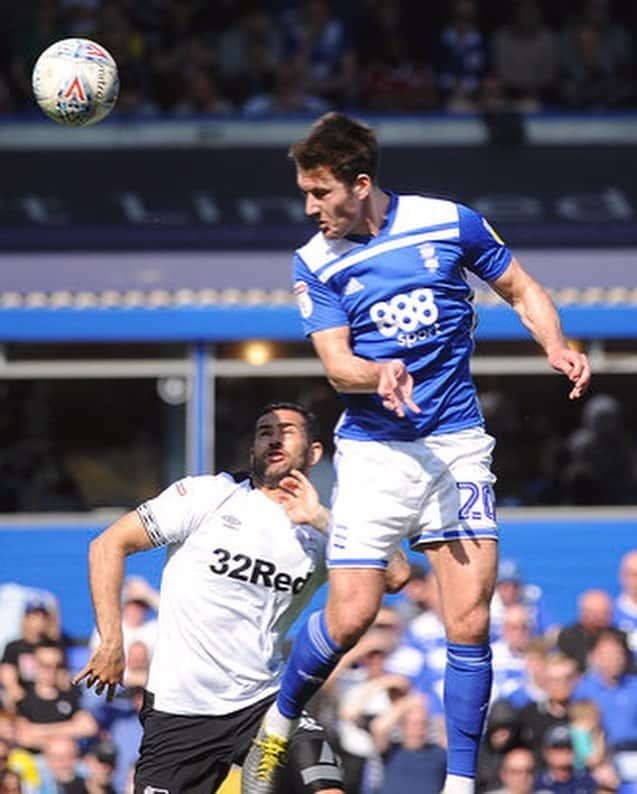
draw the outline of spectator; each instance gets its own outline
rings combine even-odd
[[[40,642],[46,638],[50,625],[49,617],[50,605],[42,599],[38,598],[27,602],[25,606],[22,627],[22,636],[6,645],[0,667],[0,682],[2,689],[4,707],[11,710],[15,710],[16,703],[24,697],[35,678],[35,650]]]
[[[609,628],[612,624],[612,599],[606,591],[597,589],[591,589],[583,592],[578,598],[578,617],[576,622],[562,629],[557,637],[557,645],[559,650],[576,661],[580,672],[585,672],[588,662],[588,655],[597,637],[603,629]]]
[[[355,32],[356,50],[359,63],[364,70],[391,69],[399,67],[410,61],[410,55],[406,46],[408,35],[409,22],[402,0],[362,0],[362,11]]]
[[[32,754],[15,744],[15,716],[0,712],[0,773],[6,770],[10,770],[19,775],[24,794],[39,794],[40,776],[36,762]]]
[[[118,753],[115,744],[109,740],[101,740],[86,753],[84,760],[86,771],[84,782],[85,787],[88,794],[116,794],[116,789],[114,785],[114,771],[116,766]]]
[[[498,506],[519,505],[524,501],[525,493],[529,486],[529,475],[526,457],[536,457],[535,443],[537,438],[530,433],[529,423],[523,421],[521,407],[515,396],[502,389],[490,389],[479,392],[480,403],[487,431],[498,439],[499,453],[494,464],[494,472],[498,478]],[[508,114],[506,104],[501,85],[492,74],[487,74],[482,81],[480,99],[480,107],[484,112],[486,118],[494,124],[508,124],[511,116],[517,118],[517,114]],[[523,457],[518,453],[522,443],[527,451]]]
[[[524,112],[541,110],[551,98],[551,89],[558,75],[559,61],[559,41],[557,35],[543,23],[540,5],[534,0],[516,0],[512,5],[512,20],[494,33],[493,40],[493,52],[494,72],[510,105],[519,111]]]
[[[540,766],[543,761],[542,748],[543,737],[548,729],[556,725],[568,725],[568,708],[571,702],[574,688],[578,678],[576,663],[570,658],[561,654],[555,654],[548,657],[545,664],[545,669],[542,677],[545,696],[544,700],[527,704],[518,713],[522,742],[536,754],[536,761]]]
[[[190,76],[185,85],[184,97],[174,106],[174,112],[180,114],[222,115],[231,113],[233,108],[230,102],[221,94],[219,83],[213,71],[202,69],[196,69]]]
[[[423,583],[423,598],[429,603],[430,608],[414,619],[407,626],[399,652],[404,656],[406,647],[412,649],[413,660],[409,666],[405,665],[403,669],[412,678],[415,687],[422,691],[432,691],[442,702],[444,673],[446,661],[446,636],[441,611],[440,596],[435,576],[428,576]]]
[[[155,646],[157,631],[157,619],[151,613],[157,609],[159,601],[159,595],[143,577],[130,577],[126,580],[123,590],[122,616],[124,641],[126,653],[133,642],[139,641],[145,644],[151,656]],[[91,648],[96,648],[98,641],[98,634],[96,628],[91,637],[90,644]]]
[[[135,687],[144,688],[147,681],[150,663],[150,654],[148,648],[144,642],[138,641],[134,641],[129,645],[126,657],[126,666],[124,671],[123,680],[124,687],[133,688]]]
[[[597,62],[604,73],[623,79],[630,77],[633,64],[633,45],[630,34],[614,15],[611,0],[586,0],[580,13],[576,13],[563,27],[561,45],[565,61],[573,61],[578,45],[578,37],[583,29],[589,31],[594,37],[597,54]]]
[[[21,778],[18,773],[10,769],[5,769],[0,772],[0,794],[22,794],[23,789],[22,788]]]
[[[614,601],[612,623],[627,635],[629,645],[636,661],[637,661],[637,549],[633,549],[622,556],[619,571],[619,579],[621,586],[621,591]]]
[[[372,110],[404,112],[432,109],[438,104],[434,72],[428,64],[421,63],[422,53],[429,51],[429,42],[419,38],[416,54],[409,51],[410,25],[411,20],[404,3],[399,0],[362,0],[362,12],[355,30],[355,47],[361,75],[359,100],[361,105]],[[430,21],[432,10],[428,8],[428,18]]]
[[[325,112],[328,108],[327,102],[319,96],[311,93],[306,89],[309,81],[305,65],[302,61],[296,60],[288,63],[283,63],[277,68],[275,82],[271,92],[259,94],[249,97],[241,111],[248,116],[255,116],[271,114],[309,113],[318,114]]]
[[[535,760],[533,754],[527,747],[514,747],[504,754],[499,771],[499,779],[502,785],[493,790],[493,794],[531,794],[535,790]]]
[[[112,780],[115,788],[118,792],[123,792],[137,758],[142,736],[142,729],[138,714],[142,708],[144,689],[135,687],[129,689],[124,696],[116,696],[110,705],[108,721],[108,735],[117,749],[117,758]]]
[[[64,30],[60,16],[60,10],[58,0],[44,0],[31,6],[31,14],[18,15],[11,33],[9,44],[11,56],[10,71],[12,84],[19,105],[26,106],[31,104],[31,69],[38,56],[45,48],[58,39],[63,37]]]
[[[410,693],[398,698],[386,712],[373,719],[369,726],[377,752],[381,755],[383,763],[383,783],[379,794],[392,794],[417,790],[421,794],[438,794],[444,785],[446,770],[446,753],[440,745],[431,743],[427,701],[426,697],[419,693]]]
[[[297,59],[306,66],[309,76],[308,91],[321,97],[335,106],[342,106],[355,100],[357,89],[357,65],[355,52],[349,40],[345,24],[334,12],[330,0],[303,0],[298,7],[291,9],[284,19],[284,27],[286,35],[285,52],[285,59]]]
[[[627,673],[628,667],[632,660],[623,635],[615,629],[604,629],[598,634],[590,654],[590,668],[580,681],[575,691],[574,699],[584,699],[591,700],[598,704],[600,709],[602,727],[609,747],[614,756],[616,765],[623,782],[637,783],[637,676]]]
[[[16,725],[18,743],[34,752],[38,752],[42,750],[47,740],[53,736],[70,738],[75,740],[92,738],[97,733],[98,727],[92,715],[80,707],[80,695],[78,690],[70,688],[70,681],[66,689],[61,688],[59,682],[59,670],[65,667],[62,649],[51,640],[37,646],[35,650],[35,678],[32,686],[24,697],[17,705],[18,717]]]
[[[99,8],[98,21],[92,32],[96,40],[112,54],[117,62],[120,79],[120,93],[115,110],[119,114],[122,109],[122,94],[126,95],[129,90],[136,89],[143,95],[139,105],[147,110],[152,104],[150,100],[151,87],[149,77],[149,66],[151,61],[149,49],[149,40],[140,35],[123,9],[114,3],[102,3]]]
[[[519,709],[531,702],[539,702],[545,699],[546,695],[543,685],[543,677],[547,655],[547,644],[545,640],[536,637],[529,640],[525,652],[525,668],[524,675],[517,687],[507,694],[506,698],[514,707]]]
[[[282,60],[282,46],[280,33],[271,15],[265,8],[256,5],[247,7],[233,25],[228,26],[221,36],[219,42],[219,66],[220,78],[226,92],[240,106],[253,96],[271,93],[275,83],[277,69]]]
[[[497,788],[500,782],[500,769],[506,755],[514,748],[520,745],[520,728],[516,711],[506,700],[498,700],[491,705],[487,719],[484,737],[480,746],[479,752],[476,783],[477,794]]]
[[[635,486],[635,457],[634,446],[625,425],[621,405],[615,397],[607,394],[597,394],[586,402],[583,408],[581,426],[570,435],[567,441],[569,461],[563,470],[562,487],[565,502],[571,504],[630,504],[634,500]]]
[[[493,665],[492,699],[505,698],[522,685],[526,678],[526,652],[530,638],[530,631],[527,608],[522,604],[514,604],[505,608],[502,626],[502,638],[492,643]]]
[[[505,558],[501,560],[498,567],[497,582],[491,605],[491,627],[492,639],[497,640],[502,635],[502,625],[505,608],[520,603],[526,607],[530,634],[534,636],[546,636],[551,637],[557,630],[547,607],[540,587],[532,583],[525,583],[521,567],[513,560]]]
[[[79,748],[76,740],[69,736],[57,735],[53,734],[45,741],[41,772],[42,783],[39,794],[89,794],[80,773],[79,757]]]
[[[339,747],[344,769],[344,791],[358,791],[362,783],[365,767],[368,761],[374,754],[374,744],[369,728],[372,719],[386,712],[394,701],[408,692],[411,686],[409,679],[402,675],[386,673],[386,665],[388,646],[388,638],[378,634],[377,630],[369,630],[346,656],[356,660],[359,674],[362,678],[359,683],[351,684],[338,700],[340,704],[337,727]]]
[[[544,768],[537,777],[536,787],[542,790],[562,794],[569,792],[580,794],[596,794],[598,787],[597,782],[587,770],[576,770],[574,766],[575,755],[568,725],[560,724],[548,728],[543,738],[542,745],[542,751],[544,762]]]
[[[442,31],[434,49],[433,61],[441,103],[444,108],[451,111],[468,112],[476,110],[481,80],[487,74],[488,60],[487,45],[476,24],[476,8],[474,0],[455,0],[451,7],[451,17],[448,24]]]
[[[574,764],[576,769],[582,769],[587,768],[591,770],[604,763],[607,757],[607,749],[605,736],[601,724],[601,710],[595,701],[582,699],[573,701],[568,709],[571,737],[575,754]]]
[[[559,89],[564,107],[580,110],[596,110],[614,108],[627,104],[634,90],[628,76],[620,72],[614,73],[604,61],[603,56],[601,35],[592,25],[582,22],[573,29],[571,36],[572,40],[571,47],[562,56],[562,72]]]

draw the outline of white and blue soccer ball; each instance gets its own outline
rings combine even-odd
[[[83,126],[96,123],[106,117],[114,107],[119,91],[119,81],[117,65],[110,53],[98,43],[82,38],[68,38],[54,43],[41,53],[35,64],[32,75],[32,85],[35,98],[42,111],[53,120],[67,126]]]

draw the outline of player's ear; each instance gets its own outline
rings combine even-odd
[[[370,176],[364,173],[360,173],[356,177],[353,188],[354,195],[360,200],[363,200],[369,196],[372,186],[372,182]]]
[[[316,441],[311,444],[308,457],[309,466],[312,467],[318,463],[322,457],[323,453],[323,443]]]

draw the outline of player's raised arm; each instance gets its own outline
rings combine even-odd
[[[356,356],[351,349],[350,340],[350,330],[348,326],[340,326],[311,333],[311,338],[317,353],[325,369],[327,377],[334,388],[341,393],[377,393],[382,397],[384,407],[401,417],[405,415],[405,406],[417,413],[421,411],[412,399],[413,380],[404,363],[398,359],[380,362],[373,361]]]
[[[580,398],[588,387],[591,376],[591,369],[586,355],[570,348],[565,338],[557,310],[547,291],[513,258],[509,266],[501,276],[491,283],[492,288],[512,306],[523,323],[543,349],[551,366],[566,375],[574,386],[568,396],[572,399]]]
[[[138,514],[133,510],[107,528],[91,542],[89,552],[89,577],[91,594],[100,642],[86,665],[72,680],[75,685],[85,680],[88,687],[95,685],[95,691],[99,695],[107,688],[107,700],[113,700],[117,684],[122,680],[125,663],[122,628],[121,595],[125,566],[125,558],[132,553],[152,548],[152,544]]]

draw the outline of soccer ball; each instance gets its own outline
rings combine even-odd
[[[110,53],[99,44],[85,38],[68,38],[55,43],[42,52],[35,64],[32,75],[32,85],[35,98],[42,111],[55,121],[68,126],[83,126],[101,121],[112,109],[118,96],[119,84],[117,65]]]

